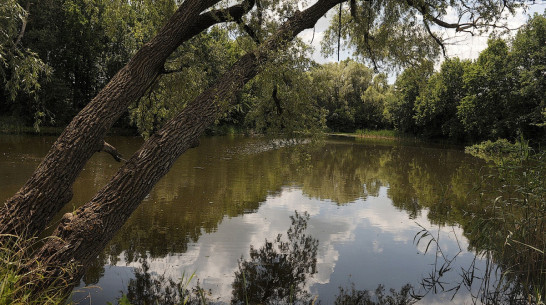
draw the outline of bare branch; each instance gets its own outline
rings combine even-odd
[[[441,27],[449,29],[455,29],[456,32],[467,32],[473,34],[468,29],[476,29],[480,27],[485,27],[500,28],[508,30],[513,30],[504,25],[500,25],[493,23],[480,23],[481,16],[475,17],[473,13],[471,12],[472,8],[467,7],[466,13],[470,13],[470,21],[461,23],[462,18],[464,13],[460,15],[457,23],[450,23],[432,15],[430,11],[431,4],[425,3],[418,3],[413,0],[406,0],[406,3],[410,6],[418,10],[423,16],[423,18],[432,22]],[[507,6],[503,5],[503,10]]]
[[[102,151],[107,153],[111,155],[117,162],[126,161],[123,157],[121,153],[119,153],[117,149],[115,147],[104,141],[103,144],[102,148],[98,151]]]

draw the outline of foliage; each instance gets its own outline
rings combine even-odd
[[[42,113],[40,107],[36,103],[36,98],[41,86],[40,82],[41,77],[48,76],[51,72],[50,67],[39,58],[37,54],[30,49],[23,46],[22,40],[28,20],[28,12],[20,6],[16,0],[8,0],[0,2],[0,79],[4,85],[0,92],[0,114],[7,112],[14,112],[19,115],[18,111],[13,111],[18,108],[15,100],[22,95],[31,102],[26,106],[31,110],[31,116],[41,117]]]
[[[510,68],[514,71],[517,78],[518,84],[513,93],[514,97],[517,102],[517,109],[513,109],[518,113],[515,124],[525,137],[530,139],[541,138],[544,140],[545,135],[543,123],[546,121],[546,60],[546,13],[542,15],[535,14],[533,18],[519,30],[512,42],[512,60]]]
[[[378,74],[374,76],[371,84],[364,92],[361,96],[361,99],[363,104],[355,116],[355,120],[357,123],[357,127],[362,128],[376,129],[388,127],[393,127],[389,123],[384,115],[385,109],[385,105],[392,101],[395,97],[393,91],[393,87],[388,84],[386,74]]]
[[[131,121],[138,129],[141,134],[147,137],[160,128],[167,120],[171,118],[185,107],[187,103],[196,97],[233,64],[241,51],[236,42],[230,39],[227,31],[214,26],[210,31],[200,34],[179,48],[169,59],[165,69],[173,72],[162,76],[152,85],[147,95],[130,107],[129,112]]]
[[[473,248],[479,253],[489,253],[501,268],[504,287],[514,290],[516,294],[509,297],[520,299],[522,303],[539,304],[546,294],[546,284],[544,275],[546,271],[546,204],[546,152],[540,152],[531,156],[523,144],[519,151],[511,152],[517,157],[505,159],[503,163],[498,165],[492,175],[484,177],[479,191],[491,194],[491,199],[475,202],[469,211],[472,215],[481,214],[480,220],[466,223],[463,226]]]
[[[475,61],[462,61],[456,58],[444,60],[439,72],[431,73],[431,66],[419,72],[417,67],[407,68],[397,79],[395,86],[394,99],[386,99],[385,116],[398,130],[435,138],[442,137],[461,142],[468,141],[494,140],[500,138],[515,140],[521,135],[535,142],[545,141],[544,124],[544,115],[546,90],[544,74],[546,44],[543,30],[546,26],[546,16],[536,14],[525,26],[521,28],[511,42],[498,38],[490,39],[487,47]]]
[[[329,29],[325,32],[325,37],[322,43],[322,50],[325,55],[330,55],[337,51],[338,39],[343,39],[345,46],[355,49],[355,55],[360,57],[376,69],[382,68],[386,65],[403,67],[417,64],[423,60],[434,60],[439,53],[439,46],[421,25],[418,19],[421,15],[414,9],[397,1],[382,1],[363,2],[354,9],[348,10],[346,5],[341,15],[341,21],[338,15],[333,19]]]
[[[327,112],[326,124],[330,130],[346,132],[353,131],[357,128],[369,127],[367,125],[361,126],[369,122],[362,122],[363,117],[357,116],[365,111],[364,107],[374,108],[370,103],[363,103],[361,98],[364,93],[371,84],[373,77],[373,71],[362,64],[349,59],[339,63],[328,63],[311,70],[310,74],[318,105]],[[376,83],[377,89],[382,91],[382,82],[379,77]]]
[[[424,61],[434,61],[439,54],[445,42],[442,34],[435,33],[437,27],[454,28],[458,31],[477,33],[484,31],[483,25],[490,24],[496,24],[502,29],[500,17],[502,13],[515,13],[515,9],[522,5],[517,1],[505,1],[501,3],[494,1],[478,0],[471,6],[463,2],[451,1],[437,1],[433,2],[377,0],[379,1],[350,1],[348,5],[340,4],[339,13],[334,17],[322,43],[324,54],[331,54],[340,49],[340,40],[358,56],[376,69],[386,66],[395,67],[404,67],[415,66]],[[447,20],[449,14],[456,14],[460,23],[451,23]]]
[[[29,3],[27,13],[13,0],[0,3],[0,18],[5,35],[0,38],[0,76],[8,82],[0,101],[0,114],[22,117],[26,124],[63,126],[83,107],[90,101],[107,82],[155,32],[175,10],[177,3],[173,0],[152,1],[148,0],[131,1],[125,0],[46,0]],[[24,33],[22,29],[22,23],[26,25]]]
[[[432,73],[433,67],[433,63],[429,61],[424,61],[420,65],[408,68],[399,75],[395,83],[395,88],[394,90],[395,98],[387,100],[384,112],[386,119],[398,130],[404,132],[417,133],[418,129],[414,119],[416,115],[415,110],[415,104],[421,91],[427,83],[428,79]]]
[[[429,137],[443,137],[455,139],[461,139],[463,135],[463,127],[457,117],[457,107],[465,94],[463,79],[465,68],[471,63],[467,61],[462,61],[457,58],[445,60],[442,64],[440,71],[433,74],[421,91],[415,102],[414,108],[415,112],[414,118],[418,126],[423,129],[423,133]]]
[[[315,134],[325,130],[351,132],[360,129],[394,128],[400,131],[433,138],[444,137],[457,141],[476,141],[501,137],[514,139],[519,131],[530,139],[544,140],[545,85],[544,80],[544,15],[536,15],[522,28],[511,42],[494,39],[476,62],[447,59],[438,72],[432,74],[432,63],[440,49],[430,27],[447,12],[448,4],[442,1],[427,6],[427,11],[396,1],[381,0],[342,6],[341,21],[334,17],[323,41],[323,51],[329,55],[336,51],[339,37],[347,47],[353,48],[359,61],[367,63],[373,70],[353,60],[319,65],[308,60],[310,48],[301,41],[294,42],[287,51],[276,54],[276,59],[236,97],[238,103],[219,119],[214,130],[233,130],[260,133]],[[9,0],[0,6],[3,34],[0,38],[0,73],[7,83],[0,101],[0,115],[20,117],[25,125],[64,125],[80,110],[157,30],[174,11],[178,3],[174,0],[111,0],[46,0],[32,3],[27,14],[15,0]],[[253,10],[237,24],[213,28],[184,44],[168,60],[164,69],[172,72],[158,78],[145,97],[136,102],[119,124],[126,127],[132,124],[146,137],[150,135],[216,79],[242,54],[249,51],[275,31],[283,20],[301,5],[298,1],[260,1],[260,9]],[[478,1],[480,21],[498,22],[495,16],[501,8],[490,2]],[[388,85],[386,74],[374,74],[381,66],[407,67],[397,78],[395,86]],[[470,12],[455,4],[449,9],[467,17]],[[519,4],[509,1],[506,7],[511,12]],[[20,31],[27,20],[26,32]]]
[[[312,63],[308,58],[310,48],[297,39],[286,51],[279,53],[273,61],[265,66],[262,72],[247,85],[241,97],[238,106],[248,109],[244,120],[246,128],[258,133],[284,133],[292,136],[296,133],[311,134],[321,133],[325,128],[326,116],[325,112],[316,101],[316,88],[308,71]]]
[[[465,152],[488,161],[493,161],[498,164],[502,164],[506,161],[525,159],[528,155],[530,151],[530,148],[527,141],[521,140],[520,142],[512,143],[505,139],[500,139],[493,142],[489,140],[465,148]]]
[[[514,86],[510,71],[508,67],[509,53],[508,44],[504,41],[499,39],[489,40],[487,49],[480,53],[478,60],[472,65],[468,69],[464,76],[464,81],[467,93],[458,107],[458,115],[467,133],[474,139],[502,138],[513,137],[513,125],[510,121],[513,113],[510,111],[511,101],[511,92]]]

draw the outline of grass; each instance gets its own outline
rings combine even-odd
[[[413,135],[404,133],[399,131],[386,129],[376,130],[363,129],[359,129],[352,133],[327,133],[329,135],[358,138],[378,139],[397,140],[403,140],[420,141],[422,140]]]
[[[389,130],[385,129],[379,130],[359,129],[355,131],[355,134],[362,137],[379,138],[403,138],[409,136],[395,130]]]
[[[15,304],[42,304],[51,305],[64,304],[67,296],[68,284],[60,279],[48,287],[43,287],[40,292],[36,292],[36,287],[42,279],[46,279],[46,272],[31,256],[32,250],[38,241],[36,239],[24,240],[16,236],[10,235],[1,235],[0,254],[0,305]],[[38,266],[29,270],[26,267],[31,265]]]

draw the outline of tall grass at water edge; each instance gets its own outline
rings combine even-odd
[[[0,238],[0,305],[17,304],[43,304],[50,305],[65,304],[69,291],[69,285],[61,278],[46,287],[41,287],[39,291],[35,288],[48,276],[44,267],[32,257],[32,251],[39,242],[37,239],[23,239],[16,236],[3,234]],[[70,267],[68,266],[62,268],[66,272],[70,272]],[[33,268],[26,268],[31,265]]]
[[[517,288],[519,296],[522,302],[528,304],[543,304],[546,291],[546,151],[535,152],[523,139],[516,143],[511,143],[505,140],[501,140],[494,142],[489,141],[466,148],[467,152],[494,163],[492,173],[484,177],[482,184],[478,190],[482,194],[492,194],[493,196],[481,196],[479,200],[473,204],[472,211],[467,211],[474,220],[468,222],[465,228],[465,233],[471,242],[470,246],[483,253],[491,253],[496,264],[501,268],[504,284]]]

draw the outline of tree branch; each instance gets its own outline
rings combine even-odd
[[[283,111],[283,110],[281,106],[281,102],[277,95],[278,87],[276,83],[273,88],[272,97],[275,103],[277,111],[277,115],[282,115]]]
[[[244,30],[252,39],[256,44],[260,44],[261,43],[259,38],[254,30],[248,25],[243,22],[241,18],[240,18],[236,20],[237,24],[239,24]]]
[[[350,0],[350,13],[354,21],[358,23],[359,21],[358,15],[357,14],[357,10],[356,1],[354,0]]]
[[[13,49],[16,49],[18,44],[20,44],[22,39],[24,36],[26,28],[28,21],[29,12],[30,6],[30,0],[28,0],[25,9],[25,15],[23,19],[22,20],[22,25],[21,30],[13,46]]]
[[[244,0],[241,4],[235,5],[230,7],[226,9],[222,9],[212,10],[199,15],[195,23],[195,29],[192,31],[198,33],[207,28],[217,23],[225,22],[230,21],[235,21],[242,18],[243,15],[247,13],[252,9],[255,4],[256,0]]]
[[[98,152],[102,151],[107,153],[111,155],[117,162],[126,161],[123,157],[121,153],[119,153],[117,149],[115,147],[104,141],[103,144],[102,148]]]
[[[436,36],[431,30],[427,21],[425,20],[423,20],[424,25],[426,29],[429,34],[436,42],[442,49],[442,50],[444,57],[447,57],[446,48],[444,44],[441,39]]]
[[[471,16],[471,21],[462,23],[458,22],[456,23],[450,23],[432,15],[430,12],[431,5],[425,2],[423,3],[418,3],[413,0],[406,0],[406,3],[410,6],[418,10],[422,14],[424,19],[429,20],[439,26],[444,28],[451,29],[455,29],[456,32],[470,32],[467,30],[471,28],[486,27],[490,27],[501,28],[505,29],[510,30],[507,26],[501,26],[494,24],[484,23],[480,23],[481,15],[475,18],[474,13],[470,12]],[[507,6],[505,1],[502,8],[504,9]],[[469,11],[472,9],[465,5]],[[460,15],[459,21],[462,19]]]

